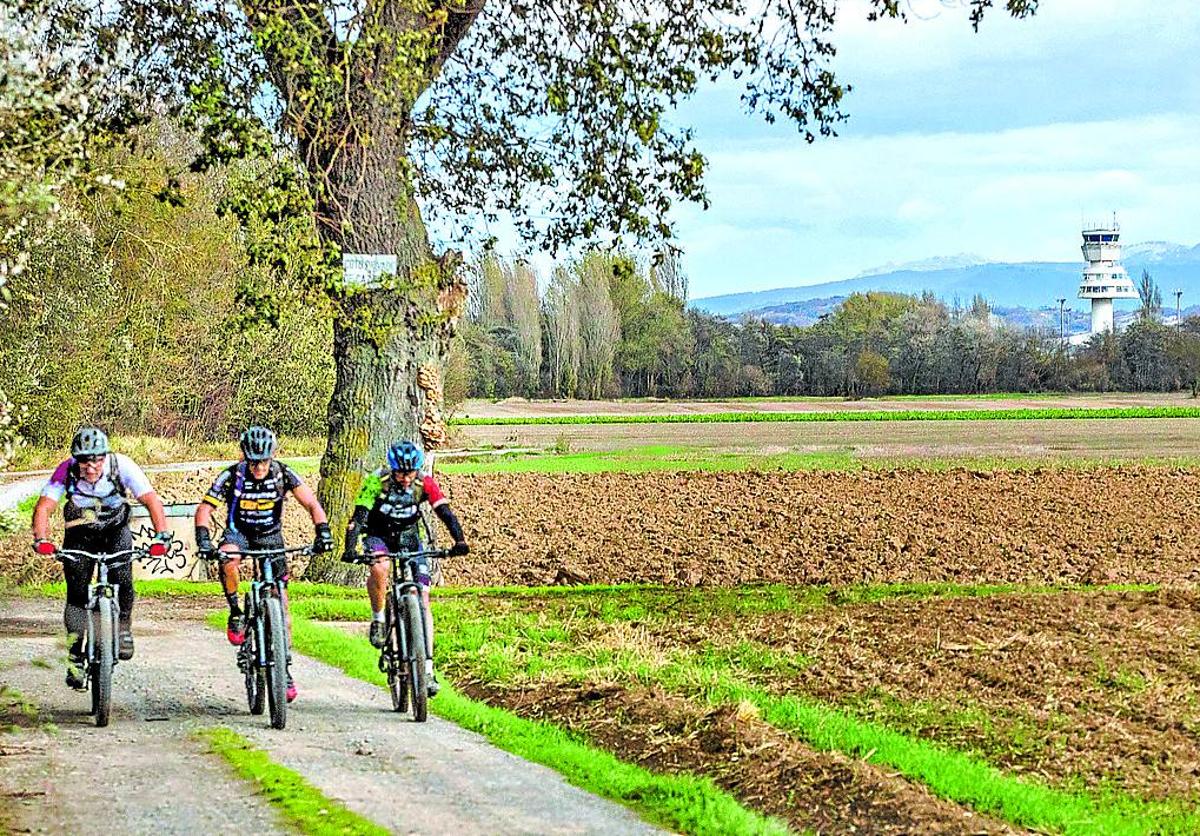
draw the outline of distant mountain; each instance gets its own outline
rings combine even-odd
[[[1057,298],[1066,297],[1068,306],[1082,311],[1090,310],[1090,302],[1076,298],[1083,262],[963,263],[974,256],[950,256],[957,266],[936,266],[938,258],[915,263],[891,271],[861,275],[848,279],[805,286],[693,299],[690,306],[716,315],[729,316],[801,302],[821,300],[876,290],[918,295],[927,290],[949,303],[968,304],[974,295],[981,294],[995,307],[1038,309],[1053,306],[1057,323]],[[1148,269],[1162,291],[1165,307],[1174,309],[1173,290],[1182,289],[1184,303],[1200,300],[1200,245],[1191,247],[1165,242],[1146,242],[1127,246],[1123,263],[1136,283],[1143,269]],[[1118,311],[1137,307],[1135,300],[1119,300],[1116,304]]]
[[[963,253],[954,256],[938,257],[915,261],[900,263],[892,262],[863,271],[852,278],[860,278],[898,272],[925,272],[968,267],[985,264],[993,263],[989,260],[973,254]]]

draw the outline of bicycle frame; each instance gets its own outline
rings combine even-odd
[[[418,593],[418,602],[423,622],[426,616],[425,605],[420,595],[421,586],[416,580],[415,567],[417,559],[422,557],[445,558],[449,555],[449,550],[441,549],[388,552],[373,552],[356,555],[356,562],[371,565],[386,558],[390,560],[390,590],[394,600],[399,603],[410,590]],[[433,658],[427,646],[427,658]],[[402,643],[406,641],[406,637],[401,636]],[[407,647],[402,647],[402,651],[407,652]]]
[[[84,559],[95,560],[96,581],[89,583],[88,594],[88,601],[85,607],[86,612],[93,613],[99,610],[99,602],[101,598],[111,599],[114,613],[119,624],[120,612],[118,585],[108,581],[108,570],[110,565],[128,562],[144,554],[141,550],[129,549],[113,553],[103,554],[74,549],[60,549],[55,555],[56,559],[78,561]],[[84,633],[85,637],[84,647],[87,663],[85,677],[90,678],[91,667],[97,657],[96,639],[92,625],[92,618],[88,617],[85,621]],[[114,666],[117,659],[117,631],[114,630]]]
[[[293,554],[307,554],[312,550],[309,546],[266,550],[243,550],[220,551],[216,559],[226,558],[234,556],[252,558],[253,574],[247,599],[248,607],[245,616],[248,624],[255,632],[256,665],[265,670],[272,664],[267,656],[265,629],[262,613],[262,603],[265,589],[275,588],[279,598],[286,611],[286,581],[275,576],[275,559]],[[287,638],[290,647],[290,633]]]

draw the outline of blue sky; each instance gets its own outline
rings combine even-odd
[[[710,210],[679,206],[674,214],[693,297],[838,280],[882,264],[969,252],[993,260],[1078,261],[1080,215],[1097,219],[1117,210],[1126,242],[1168,240],[1192,245],[1200,238],[1200,7],[1192,0],[1043,0],[1035,18],[1016,22],[993,10],[977,35],[970,30],[964,0],[910,0],[910,22],[866,22],[863,0],[845,0],[840,8],[834,69],[855,88],[845,103],[851,118],[836,137],[809,145],[785,126],[768,126],[741,111],[734,87],[707,88],[675,117],[696,127],[701,149],[709,159]]]

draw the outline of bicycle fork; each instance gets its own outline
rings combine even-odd
[[[424,655],[427,662],[432,660],[429,636],[429,625],[426,615],[424,603],[421,596],[421,588],[418,584],[410,582],[398,585],[395,589],[395,595],[398,605],[407,606],[402,603],[409,600],[408,593],[414,593],[413,598],[416,603],[424,637]],[[408,657],[407,638],[407,629],[401,632],[401,651],[403,659]],[[398,611],[398,617],[403,617],[405,613]]]
[[[101,598],[108,598],[111,602],[114,621],[112,632],[112,656],[114,667],[119,660],[119,649],[118,626],[120,622],[120,608],[116,585],[104,582],[89,586],[89,598],[86,610],[87,614],[84,649],[86,656],[88,671],[85,672],[85,677],[90,679],[90,667],[99,657],[99,650],[97,646],[97,637],[101,612],[99,603]]]

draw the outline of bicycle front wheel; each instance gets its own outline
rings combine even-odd
[[[428,698],[428,686],[426,672],[426,647],[424,621],[420,606],[420,598],[415,591],[405,594],[405,615],[408,631],[408,656],[409,682],[412,700],[413,719],[417,722],[425,722],[427,718]]]
[[[93,707],[96,727],[104,727],[108,725],[110,715],[112,678],[114,663],[115,625],[115,613],[112,599],[100,597],[97,610],[92,611],[95,655],[92,661],[91,680]]]
[[[389,593],[386,606],[385,619],[387,634],[383,654],[385,659],[388,684],[392,699],[393,711],[401,713],[406,712],[408,707],[408,689],[406,659],[404,649],[409,642],[403,640],[402,631],[406,629],[393,594]]]
[[[263,613],[265,617],[264,628],[267,654],[267,693],[271,726],[276,729],[282,729],[286,726],[287,641],[286,626],[280,600],[272,595],[264,599]]]
[[[243,670],[246,695],[249,709],[252,715],[260,715],[265,711],[266,681],[264,670],[258,664],[257,642],[254,624],[247,624],[244,643],[239,652],[239,661]]]

